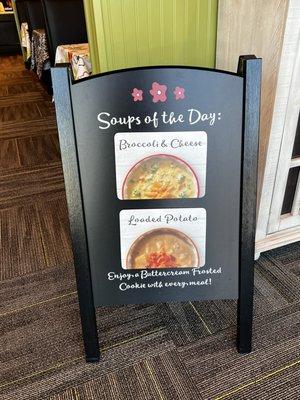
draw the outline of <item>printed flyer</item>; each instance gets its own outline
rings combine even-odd
[[[203,131],[190,131],[188,132],[169,132],[117,133],[114,138],[117,191],[118,199],[138,200],[143,199],[197,198],[205,196],[206,168],[207,146],[207,134]]]
[[[205,265],[206,218],[206,211],[202,208],[177,208],[173,209],[139,209],[121,210],[120,215],[121,261],[122,269],[146,269],[169,268],[197,268]]]

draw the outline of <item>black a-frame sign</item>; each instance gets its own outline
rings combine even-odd
[[[261,73],[261,60],[253,56],[241,56],[237,74],[211,69],[163,66],[120,70],[93,76],[79,81],[73,81],[66,65],[52,69],[54,95],[67,198],[86,358],[89,362],[98,361],[100,356],[95,311],[95,307],[103,305],[215,299],[238,299],[238,352],[243,353],[251,352],[255,221]]]

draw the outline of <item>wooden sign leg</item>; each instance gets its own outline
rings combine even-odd
[[[261,69],[262,60],[252,56],[241,56],[239,60],[238,73],[244,77],[244,109],[243,132],[242,166],[241,189],[241,216],[240,245],[239,290],[237,328],[237,347],[239,353],[250,353],[252,346],[253,295],[254,287],[254,263],[255,241],[256,213],[257,191],[257,173],[259,130],[260,101]]]
[[[87,362],[98,362],[100,355],[92,287],[84,216],[77,156],[77,152],[73,119],[73,115],[71,93],[71,80],[69,74],[68,68],[64,67],[52,68],[52,75],[55,105],[64,176],[70,223],[76,277],[82,328],[86,357]]]

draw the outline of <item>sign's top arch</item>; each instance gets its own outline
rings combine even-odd
[[[120,74],[128,72],[136,72],[148,70],[181,70],[183,74],[186,71],[197,71],[201,73],[204,72],[209,72],[215,74],[220,74],[229,75],[235,77],[239,79],[243,78],[242,73],[235,73],[235,72],[218,69],[209,68],[192,66],[170,65],[161,65],[157,66],[148,66],[136,67],[126,68],[110,71],[105,72],[85,77],[79,80],[74,80],[73,83],[74,85],[78,85],[82,84],[87,81],[91,80],[95,80],[104,77],[104,76]]]

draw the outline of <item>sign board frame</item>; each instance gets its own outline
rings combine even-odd
[[[240,56],[239,61],[237,75],[243,79],[243,102],[241,106],[243,111],[242,126],[242,157],[240,191],[239,230],[238,304],[237,315],[237,348],[239,353],[250,353],[252,344],[253,295],[254,281],[254,248],[256,217],[256,191],[259,133],[259,120],[261,76],[261,59],[251,56]],[[67,199],[74,257],[75,270],[86,359],[89,362],[97,362],[100,358],[100,353],[96,320],[89,249],[88,250],[87,231],[83,200],[83,191],[80,173],[71,89],[73,84],[70,71],[67,65],[52,68],[52,74],[55,104]],[[98,79],[108,74],[123,72],[119,70],[108,73],[91,76],[88,80]],[[202,71],[210,71],[220,75],[227,72],[202,68],[190,68]],[[122,71],[131,71],[146,70],[146,67],[126,70]],[[188,71],[188,67],[171,67],[165,66],[160,68],[182,68]]]

